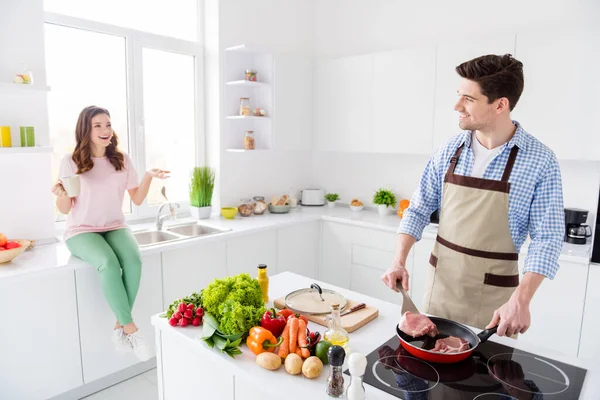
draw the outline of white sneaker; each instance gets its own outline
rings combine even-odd
[[[118,329],[113,330],[111,337],[117,351],[122,353],[131,352],[132,349],[127,340],[122,328],[118,328]]]
[[[152,354],[151,350],[145,339],[139,330],[131,334],[126,335],[126,339],[134,353],[140,360],[144,362],[151,358]]]

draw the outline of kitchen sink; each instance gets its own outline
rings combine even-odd
[[[147,246],[166,242],[180,239],[180,236],[166,232],[162,231],[151,230],[147,231],[136,232],[133,234],[135,238],[140,246]]]
[[[215,228],[195,223],[180,225],[167,228],[166,231],[186,236],[199,236],[211,234],[224,232],[225,230]]]

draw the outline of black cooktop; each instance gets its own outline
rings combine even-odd
[[[585,369],[570,365],[489,341],[480,345],[470,358],[455,364],[435,364],[420,360],[411,355],[401,347],[396,335],[366,357],[368,362],[363,381],[403,400],[448,400],[459,399],[463,400],[557,399],[579,399],[586,373]]]

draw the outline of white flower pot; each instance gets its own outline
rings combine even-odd
[[[379,204],[378,207],[378,212],[380,216],[385,216],[389,214],[389,211],[387,206],[383,204]]]
[[[211,216],[212,206],[200,207],[198,207],[190,206],[190,212],[192,216],[193,217],[197,219],[207,219]]]
[[[331,209],[335,208],[335,200],[334,202],[330,201],[328,201],[328,207]]]

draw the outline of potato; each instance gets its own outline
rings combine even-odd
[[[288,355],[285,359],[285,364],[284,362],[285,369],[289,374],[294,375],[300,374],[302,372],[302,368],[303,364],[302,359],[298,354],[294,353]]]
[[[263,368],[270,370],[275,370],[279,369],[282,363],[280,358],[277,354],[270,352],[263,352],[256,357],[256,363]]]
[[[302,371],[303,375],[307,378],[312,379],[319,377],[323,369],[323,363],[319,358],[315,356],[311,356],[305,360],[302,366]]]

